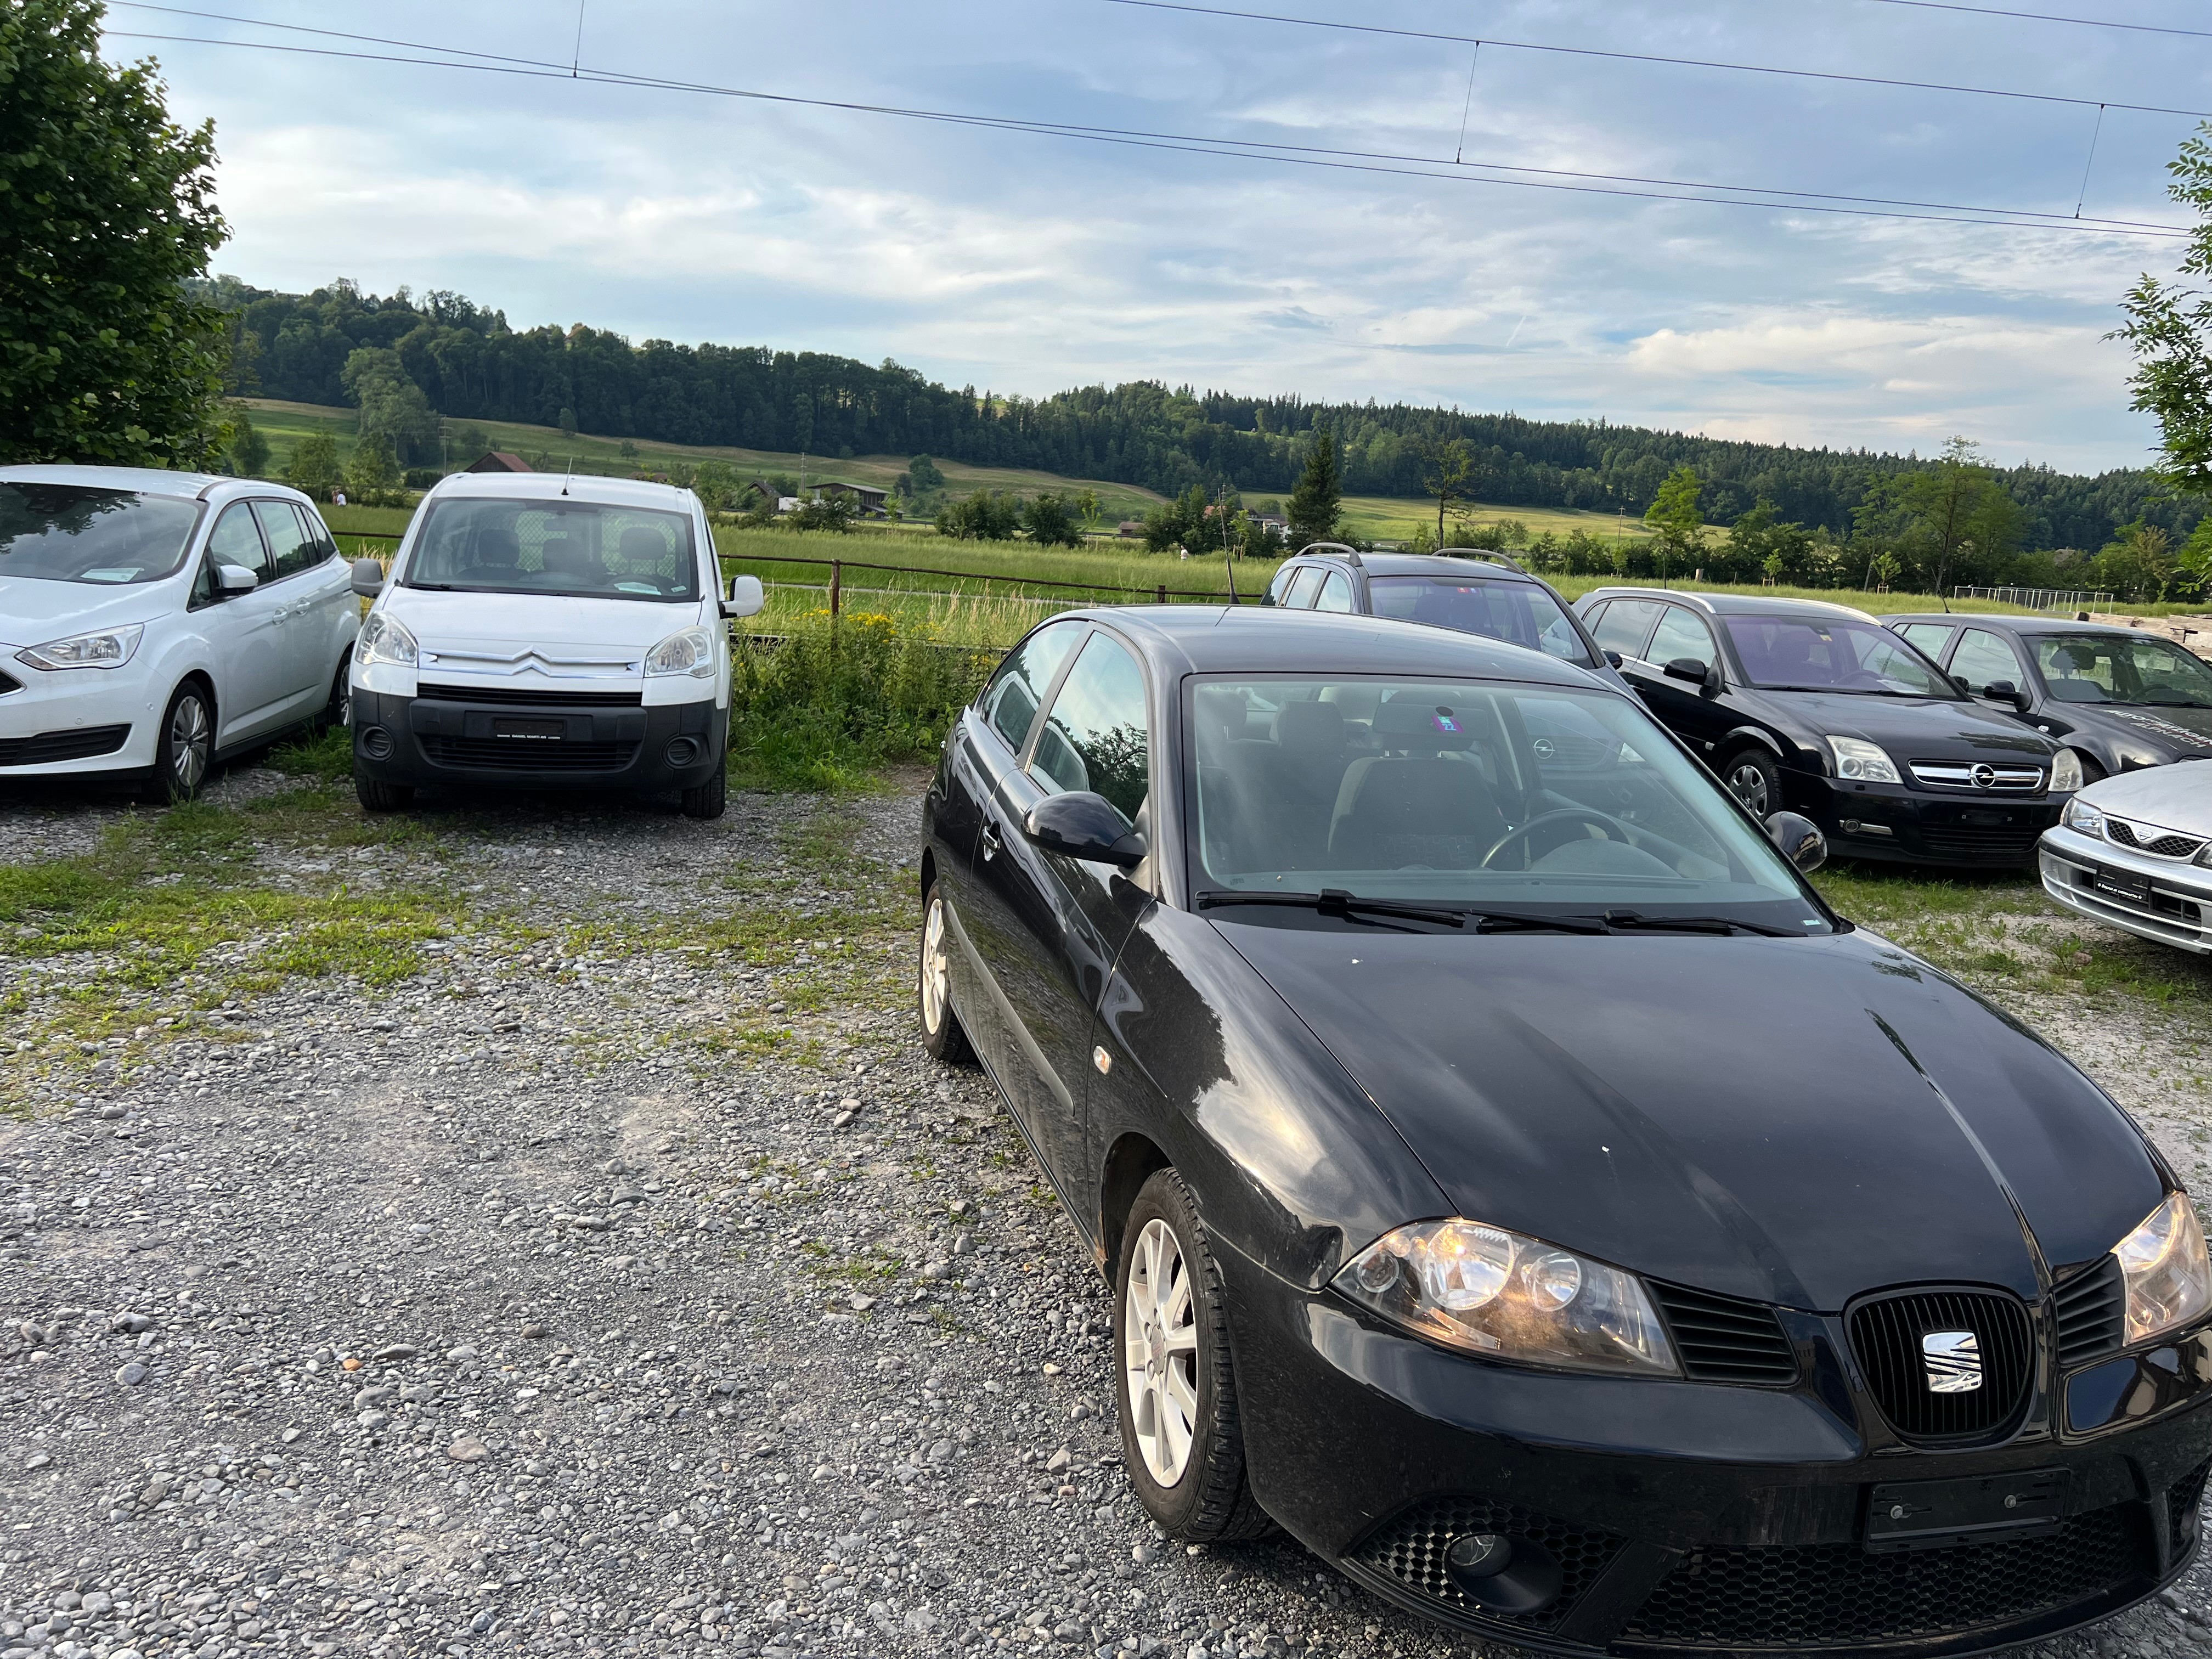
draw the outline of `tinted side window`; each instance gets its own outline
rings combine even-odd
[[[240,566],[252,572],[262,583],[272,579],[270,561],[249,506],[240,502],[225,510],[210,537],[209,553],[217,564]]]
[[[1965,678],[1977,693],[1991,682],[2008,681],[2019,689],[2024,683],[2014,651],[2004,640],[1984,629],[1966,630],[1950,667],[1952,672]]]
[[[1340,570],[1329,573],[1315,606],[1316,611],[1344,613],[1352,610],[1352,590],[1351,580],[1347,574]]]
[[[1083,633],[1085,623],[1051,623],[1030,637],[1002,665],[982,695],[981,706],[987,720],[1018,756],[1025,744],[1045,690]]]
[[[1641,658],[1662,605],[1655,601],[1616,599],[1608,603],[1593,631],[1594,636],[1601,649],[1616,651],[1626,656]]]
[[[1087,790],[1102,795],[1133,822],[1148,794],[1148,732],[1144,680],[1140,668],[1127,650],[1108,635],[1093,634],[1055,698],[1029,770],[1032,779],[1056,793]]]
[[[1716,651],[1711,631],[1699,617],[1680,606],[1669,605],[1653,635],[1646,659],[1662,665],[1679,659],[1693,659],[1711,667],[1716,660]]]
[[[1318,567],[1308,566],[1300,568],[1285,604],[1289,608],[1310,608],[1324,574]]]
[[[1273,606],[1280,606],[1284,604],[1289,586],[1297,573],[1294,567],[1285,565],[1277,572],[1266,593],[1264,604]]]
[[[294,507],[289,503],[266,501],[251,503],[273,557],[275,574],[279,579],[301,572],[321,562],[323,552]]]
[[[1940,659],[1942,650],[1954,630],[1942,624],[1915,623],[1905,625],[1898,630],[1906,641],[1933,659]]]

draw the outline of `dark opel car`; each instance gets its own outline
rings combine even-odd
[[[1942,666],[1972,695],[2075,750],[2086,782],[2125,771],[2187,759],[2212,758],[2212,665],[2178,643],[2129,629],[2045,617],[1923,614],[1887,617],[1887,624]]]
[[[2131,1121],[2064,1058],[1936,970],[1837,918],[1777,848],[1817,859],[1811,826],[1783,814],[1768,834],[1629,697],[1540,653],[1371,618],[1192,607],[1075,613],[1029,635],[956,726],[927,804],[919,1014],[933,1053],[980,1056],[1115,1289],[1118,1407],[1129,1479],[1158,1524],[1182,1540],[1249,1538],[1277,1523],[1378,1595],[1484,1636],[1576,1655],[1800,1650],[1925,1655],[1978,1651],[2100,1619],[2180,1574],[2194,1556],[2212,1431],[2212,1269],[2191,1200]],[[1720,1042],[1714,1014],[1767,1042]]]
[[[1621,672],[1664,725],[1694,749],[1755,815],[1786,807],[1813,818],[1837,851],[1855,858],[1954,866],[2029,866],[2040,834],[2057,821],[2065,798],[2082,782],[2078,758],[2052,739],[1967,698],[1936,665],[1869,615],[1837,605],[1758,596],[1601,587],[1577,606],[1600,647],[1621,654]]]

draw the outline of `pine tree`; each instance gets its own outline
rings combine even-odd
[[[1292,549],[1301,548],[1315,541],[1331,539],[1336,533],[1341,515],[1341,472],[1334,433],[1325,426],[1317,431],[1300,477],[1291,495],[1287,512]]]

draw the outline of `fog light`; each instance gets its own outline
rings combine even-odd
[[[671,764],[678,767],[686,766],[696,760],[700,752],[700,745],[694,738],[679,736],[671,740],[665,750],[666,758]]]
[[[1563,1571],[1556,1558],[1540,1543],[1524,1537],[1471,1533],[1455,1538],[1446,1553],[1446,1572],[1459,1593],[1483,1610],[1522,1616],[1541,1610],[1556,1601],[1563,1583]]]
[[[1449,1547],[1447,1559],[1454,1578],[1475,1579],[1494,1577],[1510,1564],[1513,1548],[1506,1538],[1494,1534],[1475,1534],[1455,1537]]]
[[[374,759],[387,759],[393,751],[393,740],[389,732],[381,726],[369,726],[361,733],[361,746],[363,753]]]

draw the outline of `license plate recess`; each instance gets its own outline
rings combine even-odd
[[[2061,1468],[1951,1480],[1877,1485],[1870,1493],[1864,1540],[1869,1552],[1929,1549],[2054,1532],[2064,1519],[2070,1472]]]

